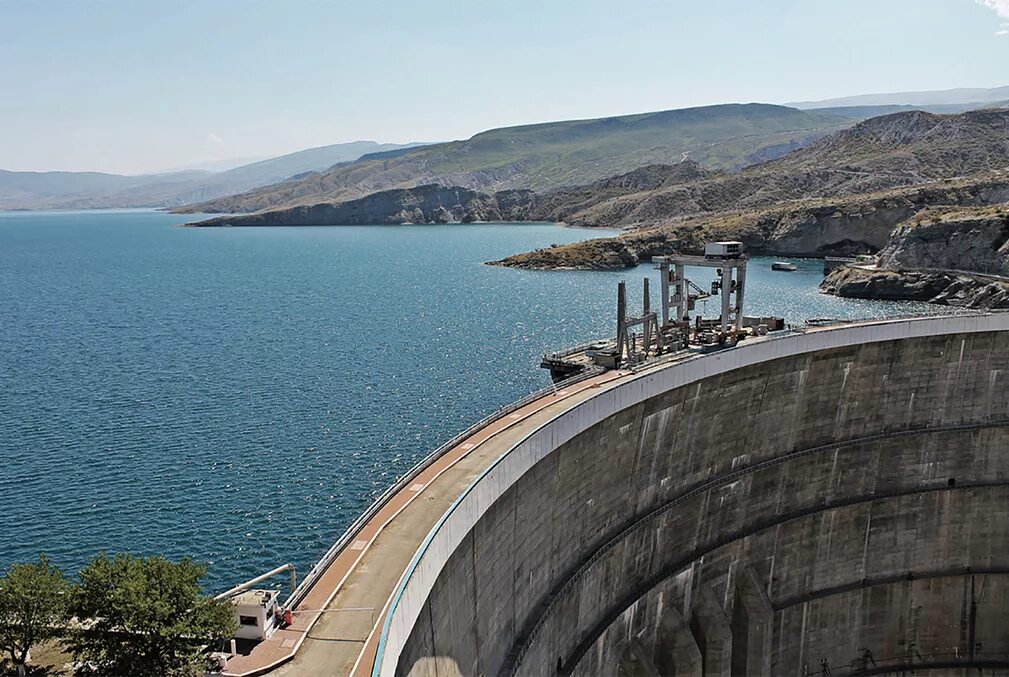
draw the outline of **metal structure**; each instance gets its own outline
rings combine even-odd
[[[748,260],[739,241],[707,243],[704,256],[671,255],[652,258],[660,272],[661,302],[659,313],[652,309],[648,278],[643,279],[643,301],[641,314],[632,316],[628,314],[625,282],[618,283],[616,337],[587,344],[563,351],[544,355],[541,366],[550,370],[554,382],[560,382],[589,368],[614,369],[638,365],[648,359],[693,346],[705,350],[734,346],[742,338],[784,328],[782,318],[744,318],[743,313],[746,268]],[[696,302],[714,297],[721,299],[719,319],[691,318]],[[715,269],[716,277],[707,290],[687,278],[685,269],[689,266]]]
[[[743,334],[743,310],[746,267],[748,259],[742,252],[742,245],[738,242],[720,242],[707,244],[705,256],[672,255],[652,258],[660,272],[662,299],[662,328],[673,326],[689,326],[690,314],[696,300],[719,295],[721,300],[720,318],[716,323],[705,322],[699,318],[695,328],[695,342],[706,343],[714,342],[724,345],[733,345]],[[711,283],[710,294],[691,282],[685,275],[686,266],[716,268],[716,279]]]
[[[238,595],[250,589],[254,586],[286,571],[289,571],[290,583],[290,587],[293,592],[297,587],[297,579],[295,566],[291,563],[287,563],[276,568],[266,573],[251,579],[232,588],[214,597],[215,600],[225,600]]]
[[[632,365],[640,363],[650,355],[662,354],[664,348],[659,329],[657,314],[651,309],[649,283],[648,277],[643,279],[643,308],[640,316],[627,317],[626,286],[622,281],[618,284],[617,307],[617,336],[616,357],[619,364]],[[638,326],[642,328],[640,336],[631,330]]]

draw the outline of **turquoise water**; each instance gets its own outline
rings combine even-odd
[[[549,381],[537,365],[541,353],[612,332],[616,281],[628,279],[634,306],[646,267],[613,273],[520,271],[481,265],[511,253],[600,235],[551,225],[485,225],[315,228],[192,229],[172,227],[187,219],[157,212],[0,213],[0,512],[4,517],[0,567],[45,551],[71,573],[98,550],[191,555],[210,564],[210,587],[221,588],[291,560],[304,573],[376,494],[438,444],[481,417]],[[755,259],[748,274],[749,312],[805,317],[864,317],[929,310],[921,305],[844,301],[816,293],[820,262],[804,261],[797,273],[771,273],[768,260]]]

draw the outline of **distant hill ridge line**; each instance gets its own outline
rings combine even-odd
[[[891,93],[875,93],[832,98],[813,101],[802,101],[786,103],[785,105],[803,109],[814,109],[838,106],[891,105],[950,105],[976,103],[989,103],[999,101],[1009,101],[1009,85],[990,88],[954,88],[943,90],[910,91]]]
[[[561,186],[583,184],[650,164],[666,164],[678,161],[685,154],[711,168],[735,169],[784,154],[852,122],[847,118],[767,104],[729,104],[579,120],[533,124],[487,130],[466,140],[436,144],[383,157],[369,157],[308,178],[303,182],[289,182],[182,208],[177,211],[235,213],[348,201],[378,191],[437,183],[485,191],[508,189],[547,190]]]
[[[486,130],[466,140],[435,144],[417,150],[414,144],[380,146],[370,141],[332,145],[250,163],[214,174],[198,169],[136,177],[89,172],[20,173],[0,172],[0,209],[71,209],[117,207],[181,207],[180,211],[251,212],[293,206],[343,202],[388,189],[415,187],[433,183],[466,187],[483,192],[529,188],[541,193],[565,186],[581,186],[643,166],[674,163],[688,156],[709,169],[734,171],[778,158],[865,118],[908,109],[944,113],[1000,106],[1009,101],[1009,87],[986,89],[966,89],[886,95],[901,102],[887,105],[866,104],[877,94],[807,103],[822,107],[803,110],[770,104],[736,103],[615,116],[530,124]],[[917,94],[919,99],[946,103],[910,103]],[[862,105],[838,106],[838,102],[854,101]]]
[[[306,149],[269,159],[259,160],[224,171],[188,170],[145,175],[129,176],[98,172],[20,172],[0,170],[0,209],[79,209],[113,207],[169,207],[220,196],[286,180],[295,175],[327,170],[375,151],[393,152],[409,147],[402,144],[381,144],[371,141],[357,141]]]

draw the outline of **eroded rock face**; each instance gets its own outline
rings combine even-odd
[[[1009,238],[1009,205],[1001,204],[987,207],[955,208],[925,210],[897,226],[880,252],[877,268],[847,267],[832,271],[820,286],[825,292],[852,298],[925,301],[939,304],[977,308],[1009,308]]]
[[[880,267],[890,269],[949,269],[1009,276],[1009,215],[1001,216],[996,212],[977,216],[967,213],[928,217],[901,224],[893,232],[888,244],[880,252]]]
[[[894,224],[914,214],[918,206],[911,200],[897,199],[865,203],[853,207],[841,206],[829,206],[786,214],[777,225],[768,242],[775,253],[799,255],[850,255],[875,252],[887,244],[887,236]]]
[[[844,297],[880,300],[918,301],[976,309],[1009,308],[1009,282],[977,275],[940,271],[907,271],[875,270],[856,267],[842,267],[831,272],[820,285],[824,292]]]
[[[877,252],[890,244],[890,236],[895,227],[929,208],[958,208],[988,205],[1009,201],[1009,177],[997,176],[961,182],[942,182],[866,195],[851,196],[832,200],[802,201],[771,209],[694,216],[671,221],[661,226],[628,232],[607,240],[593,240],[512,256],[492,264],[535,269],[571,268],[590,269],[619,267],[621,260],[632,266],[651,256],[675,253],[698,253],[706,240],[730,239],[743,241],[749,253],[758,254],[802,256],[837,256]],[[619,259],[611,256],[612,252],[623,252]]]

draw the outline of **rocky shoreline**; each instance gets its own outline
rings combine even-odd
[[[880,270],[849,266],[833,270],[821,284],[821,289],[826,293],[848,298],[901,301],[918,301],[950,306],[978,309],[996,309],[1009,308],[1009,281],[982,275],[962,272],[911,270]]]

